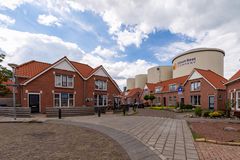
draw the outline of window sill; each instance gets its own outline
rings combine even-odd
[[[202,90],[190,90],[190,92],[200,92]]]
[[[107,89],[106,90],[104,89],[105,90],[101,89],[95,89],[95,91],[105,91],[106,93]]]
[[[59,86],[55,86],[55,88],[59,88],[68,89],[74,89],[74,87],[67,87]]]

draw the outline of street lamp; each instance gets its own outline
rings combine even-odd
[[[16,67],[19,65],[15,64],[8,64],[12,69],[12,76],[13,86],[12,84],[13,90],[13,100],[14,114],[14,120],[16,120],[16,101],[15,90],[16,84],[15,75]]]

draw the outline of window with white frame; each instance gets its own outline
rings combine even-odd
[[[55,86],[58,87],[62,87],[73,88],[73,82],[74,84],[73,80],[73,76],[70,76],[57,74],[56,76],[55,74]]]
[[[74,94],[70,93],[55,93],[54,96],[54,106],[57,107],[70,107],[74,106]]]
[[[169,87],[169,91],[176,91],[177,89],[177,88],[176,84],[170,84]]]
[[[172,105],[172,97],[170,95],[169,100],[169,105]]]
[[[95,106],[107,106],[108,104],[108,99],[107,95],[94,95],[94,98]]]
[[[158,86],[160,87],[156,87],[155,89],[155,93],[160,93],[162,91],[162,87]]]
[[[235,95],[233,91],[231,91],[230,95],[231,103],[232,104],[230,104],[232,109],[234,109],[235,104],[234,106],[235,99]]]
[[[239,110],[240,110],[240,91],[237,91],[236,94],[236,109]]]
[[[197,105],[201,105],[201,96],[199,95],[192,95],[191,98],[191,104],[197,106]]]
[[[107,81],[100,80],[96,80],[95,83],[95,89],[98,90],[107,90]]]
[[[200,90],[201,84],[200,82],[192,82],[191,85],[191,91],[196,91]]]

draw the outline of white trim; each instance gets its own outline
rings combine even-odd
[[[240,98],[238,98],[240,96],[237,94],[240,94],[240,90],[239,90],[237,91],[236,92],[236,96],[235,94],[236,98],[236,110],[238,110],[239,112],[240,108],[238,103],[238,99],[239,99],[240,99]]]
[[[39,113],[41,113],[41,93],[33,92],[29,92],[27,93],[28,95],[27,99],[28,97],[28,107],[30,107],[29,104],[30,104],[29,101],[29,97],[30,93],[32,95],[39,95]]]
[[[235,91],[230,91],[230,99],[231,103],[230,101],[231,107],[232,108],[230,109],[235,110],[234,105],[231,104],[234,102],[233,96],[234,92]],[[235,107],[236,107],[236,106],[235,105]]]
[[[87,80],[95,74],[93,73],[95,73],[100,69],[101,69],[105,72],[108,77],[112,82],[121,94],[121,92],[122,92],[118,85],[116,83],[108,73],[102,65],[101,67],[100,67],[94,72],[85,80]]]

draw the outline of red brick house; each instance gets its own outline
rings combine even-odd
[[[201,106],[201,108],[206,109],[223,110],[225,109],[226,99],[226,87],[224,84],[228,81],[223,77],[210,70],[194,69],[190,75],[188,77],[185,83],[184,84],[184,103],[186,104],[190,104],[196,106]]]
[[[71,61],[66,57],[63,58],[52,64],[41,62],[35,61],[31,61],[18,66],[16,70],[17,83],[20,84],[17,91],[17,103],[24,107],[31,107],[32,112],[38,112],[45,113],[47,107],[68,107],[95,106],[105,106],[112,105],[115,96],[120,95],[121,91],[116,83],[102,66],[96,67],[98,68],[93,68],[85,64],[80,63]]]
[[[232,107],[233,112],[234,110],[234,114],[239,116],[240,114],[240,69],[238,72],[233,75],[225,85],[226,85],[227,93],[227,98],[233,102],[234,106],[235,107]]]
[[[185,82],[188,77],[189,76],[182,76],[177,78],[171,79],[164,81],[159,82],[155,84],[154,92],[155,94],[156,99],[154,100],[154,104],[158,105],[167,106],[176,106],[177,104],[181,99],[182,95],[178,95],[178,90],[177,90],[179,86],[180,86]]]
[[[123,91],[122,98],[122,103],[125,104],[132,104],[141,103],[141,98],[143,90],[140,88],[135,88],[128,90],[124,92]]]

